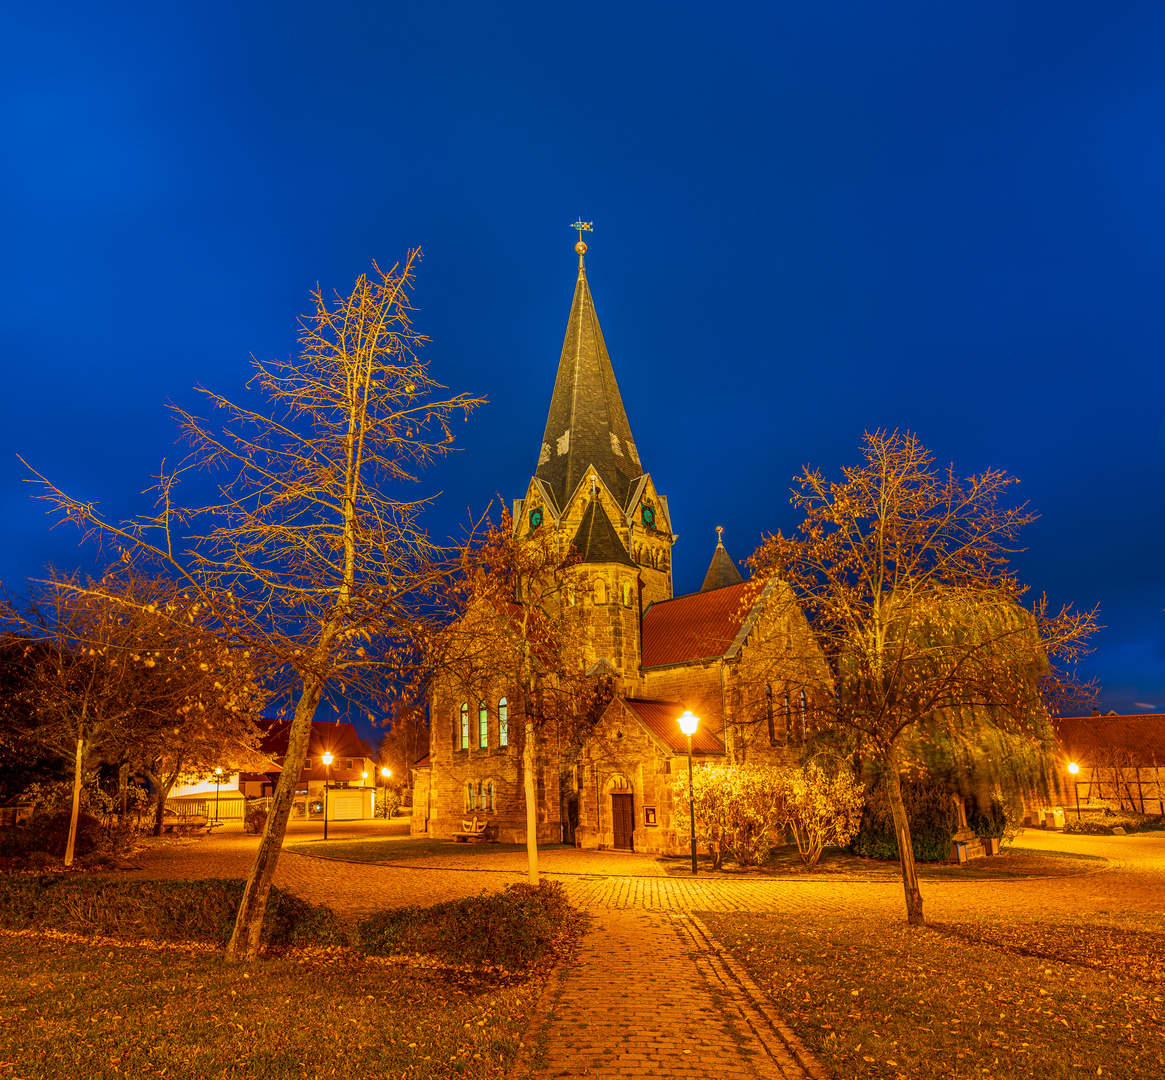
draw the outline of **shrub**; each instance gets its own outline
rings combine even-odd
[[[244,820],[244,830],[248,833],[257,834],[263,832],[268,815],[268,811],[262,807],[251,807],[246,813]]]
[[[54,874],[37,876],[9,876],[0,880],[0,927],[11,929],[51,929],[134,940],[199,941],[224,946],[229,939],[243,892],[243,881],[210,879],[193,881],[173,880],[127,881]],[[262,941],[275,945],[317,944],[328,945],[345,944],[347,939],[334,912],[323,906],[312,905],[287,892],[273,887],[264,923]]]
[[[729,851],[741,867],[759,865],[768,856],[775,838],[781,834],[783,824],[779,769],[747,765],[735,766],[719,763],[703,764],[694,771],[693,781],[697,836],[714,851],[714,869],[720,869],[724,852]],[[686,820],[689,812],[688,777],[682,773],[675,773],[673,781],[677,815]]]
[[[543,882],[536,886],[515,883],[503,892],[444,902],[428,908],[410,907],[374,913],[361,921],[357,928],[359,947],[369,955],[422,954],[438,956],[450,962],[482,966],[497,966],[513,970],[528,970],[553,951],[560,935],[578,919],[557,882]]]
[[[778,770],[778,788],[784,822],[793,832],[801,859],[811,871],[815,869],[825,844],[832,843],[844,846],[857,834],[861,823],[864,789],[844,767],[831,777],[815,763],[811,762],[800,768]]]
[[[967,815],[968,825],[979,837],[994,838],[1009,842],[1022,830],[1022,802],[1014,796],[1006,796],[995,790],[991,795],[985,809],[981,807],[979,800],[974,798],[970,800]]]
[[[398,793],[394,790],[386,788],[382,789],[381,796],[377,803],[376,814],[379,817],[390,818],[396,815],[400,807],[400,798]]]
[[[1163,828],[1165,818],[1159,815],[1143,815],[1125,812],[1115,812],[1107,807],[1101,816],[1088,815],[1078,821],[1074,815],[1066,818],[1063,832],[1073,834],[1098,835],[1113,835],[1113,828],[1120,826],[1126,833]]]
[[[21,857],[36,852],[46,853],[59,859],[64,857],[70,825],[70,810],[65,810],[36,815],[23,825],[0,832],[0,855]],[[78,814],[77,832],[74,853],[78,858],[91,852],[102,844],[104,838],[99,819],[83,811]]]
[[[911,781],[903,779],[901,783],[902,796],[910,826],[914,858],[919,861],[943,861],[950,857],[951,839],[956,828],[956,814],[953,802],[944,786],[928,779]],[[866,796],[861,828],[851,844],[851,849],[856,855],[878,859],[899,859],[895,830],[884,779],[880,778]]]

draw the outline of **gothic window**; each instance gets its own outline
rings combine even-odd
[[[775,745],[776,741],[773,711],[773,696],[771,684],[766,684],[765,688],[766,706],[767,722],[770,745]]]
[[[607,594],[607,586],[605,580],[601,576],[595,579],[593,587],[594,604],[606,604],[608,599]]]
[[[807,734],[807,704],[805,690],[800,690],[800,742],[804,744]]]
[[[785,733],[786,745],[792,745],[793,741],[793,725],[788,691],[784,692],[784,705]]]
[[[473,782],[469,781],[466,785],[466,790],[465,805],[468,812],[476,809],[476,790]]]
[[[485,808],[492,813],[496,811],[496,791],[494,781],[489,781],[487,789],[487,796],[488,802]]]
[[[468,750],[469,746],[469,717],[468,704],[462,701],[460,708],[460,749]]]
[[[632,585],[628,580],[622,583],[622,598],[623,606],[629,608],[632,606]]]
[[[479,748],[486,748],[488,745],[488,732],[487,709],[483,700],[479,705]]]
[[[498,707],[499,741],[500,746],[508,746],[508,709],[507,698],[503,697],[499,700]]]

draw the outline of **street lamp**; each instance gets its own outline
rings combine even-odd
[[[223,769],[220,767],[216,767],[214,771],[216,776],[216,800],[215,819],[216,825],[219,821],[219,791]]]
[[[690,813],[692,873],[697,874],[697,856],[694,807],[694,792],[692,751],[692,737],[696,733],[700,720],[689,709],[678,720],[682,732],[687,736],[688,742],[689,800]]]
[[[391,776],[391,770],[387,767],[382,767],[380,773],[384,780],[385,795],[384,802],[385,816],[387,820],[387,786],[388,780]]]
[[[1078,763],[1070,762],[1068,766],[1068,771],[1073,775],[1074,779],[1075,798],[1078,819],[1078,823],[1081,820],[1078,785],[1078,779],[1076,779],[1079,769]]]
[[[325,779],[323,811],[324,817],[324,828],[323,839],[327,841],[328,810],[327,805],[327,798],[330,773],[330,765],[333,760],[333,756],[330,752],[326,752],[322,756],[321,760],[325,766]]]

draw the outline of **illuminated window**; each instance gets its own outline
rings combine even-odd
[[[629,608],[632,606],[632,587],[630,581],[625,581],[622,585],[622,598],[623,606]]]
[[[479,748],[486,748],[488,745],[488,733],[487,710],[484,702],[479,702]]]
[[[502,697],[499,702],[498,707],[499,741],[500,746],[508,746],[508,707],[506,698]]]
[[[468,704],[462,701],[460,708],[460,749],[468,750],[469,744],[469,717]]]

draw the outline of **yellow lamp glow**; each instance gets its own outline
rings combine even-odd
[[[223,771],[221,767],[216,767],[214,771],[217,776],[221,776]]]
[[[362,778],[367,779],[368,775],[367,771],[363,771],[362,774]]]
[[[391,776],[391,771],[388,767],[381,768],[381,775],[387,779],[387,778]]]
[[[1068,770],[1071,774],[1076,775],[1079,771],[1079,767],[1076,762],[1071,762],[1068,766]]]
[[[329,752],[322,754],[321,760],[325,766],[330,766],[333,760],[333,755]]]
[[[690,710],[686,710],[678,720],[679,725],[683,734],[690,736],[694,735],[698,728],[700,721],[699,717],[695,716]]]

